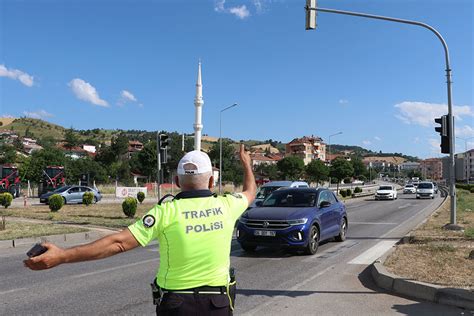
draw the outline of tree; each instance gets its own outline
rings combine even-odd
[[[140,173],[147,176],[152,180],[156,180],[157,168],[157,145],[156,141],[151,141],[144,145],[144,147],[136,156],[136,162],[133,156],[130,163],[132,170],[139,169]]]
[[[343,158],[339,157],[334,160],[333,160],[332,164],[330,168],[330,176],[333,178],[337,179],[337,192],[339,192],[339,183],[340,183],[342,179],[352,176],[354,172],[354,170],[351,163]]]
[[[41,182],[43,175],[43,171],[46,166],[65,166],[66,158],[64,152],[57,148],[50,148],[48,149],[43,149],[33,152],[31,156],[24,161],[20,168],[20,173],[25,179],[36,182]]]
[[[284,158],[277,163],[278,170],[280,171],[282,175],[285,180],[298,180],[303,172],[305,167],[303,159],[300,158],[296,156],[290,156]]]
[[[305,169],[307,178],[310,182],[316,182],[317,185],[328,178],[329,172],[329,168],[325,165],[323,161],[319,160],[312,160],[306,167]]]
[[[65,169],[68,181],[68,182],[73,183],[77,183],[80,179],[83,174],[88,174],[91,181],[106,182],[108,179],[107,170],[99,162],[95,161],[88,157],[84,158],[78,159],[66,159],[66,164]]]
[[[0,164],[11,163],[15,163],[17,159],[15,147],[5,144],[1,144],[0,147]]]
[[[122,156],[128,152],[129,140],[123,133],[122,133],[112,139],[112,141],[111,148],[117,157],[121,157]]]
[[[73,128],[72,127],[66,130],[64,135],[65,147],[70,149],[79,145],[80,141]]]
[[[354,176],[358,177],[361,176],[366,176],[367,172],[367,169],[365,165],[361,159],[359,158],[352,158],[351,161],[352,166],[354,170]]]
[[[243,171],[239,162],[235,155],[236,150],[232,142],[228,140],[223,140],[222,145],[222,182],[232,182],[236,185],[242,184],[243,179]],[[212,147],[209,152],[209,156],[214,166],[219,166],[220,145],[217,141]]]
[[[276,164],[259,164],[255,169],[255,173],[256,175],[265,176],[267,177],[271,180],[275,180],[279,178],[279,173],[278,168]]]

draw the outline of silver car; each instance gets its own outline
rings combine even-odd
[[[89,187],[85,186],[79,186],[75,185],[73,186],[65,186],[57,189],[51,192],[45,193],[40,196],[40,203],[47,203],[50,196],[54,194],[58,194],[62,196],[65,204],[82,203],[83,199],[84,192],[91,192],[94,194],[94,198],[93,203],[96,203],[101,200],[102,197],[99,191]]]

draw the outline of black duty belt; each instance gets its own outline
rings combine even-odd
[[[226,286],[203,286],[194,288],[186,289],[172,290],[168,289],[161,289],[164,294],[167,293],[188,294],[227,294],[227,291]]]

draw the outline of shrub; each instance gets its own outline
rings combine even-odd
[[[347,193],[346,195],[346,190],[340,190],[340,192],[339,192],[342,197],[346,197]]]
[[[138,192],[137,195],[137,199],[140,203],[140,204],[144,201],[145,197],[145,193],[143,192]]]
[[[352,196],[352,190],[351,189],[347,189],[346,192],[346,196]]]
[[[344,178],[343,182],[346,184],[348,184],[352,182],[352,179],[349,177],[345,177],[347,178]]]
[[[5,207],[5,209],[9,207],[10,206],[13,199],[13,198],[12,194],[6,192],[2,194],[0,194],[0,205]]]
[[[137,199],[136,199],[132,197],[126,197],[122,204],[122,209],[124,213],[127,217],[132,218],[134,217],[137,209]]]
[[[56,212],[60,210],[64,204],[64,199],[61,195],[57,194],[52,194],[48,199],[48,204],[51,211],[52,212]]]
[[[362,192],[362,188],[358,187],[355,187],[354,192],[355,193],[361,193]]]
[[[471,189],[470,187],[470,192],[473,193],[474,193],[474,187],[472,187]]]
[[[85,204],[87,206],[93,203],[94,199],[94,193],[89,191],[90,192],[85,192],[83,196],[83,204]]]

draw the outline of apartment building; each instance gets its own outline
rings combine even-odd
[[[326,161],[326,144],[324,143],[322,138],[315,136],[305,136],[301,138],[295,138],[289,143],[285,145],[286,152],[285,156],[296,156],[302,158],[306,166],[308,164],[313,160],[319,160]]]

